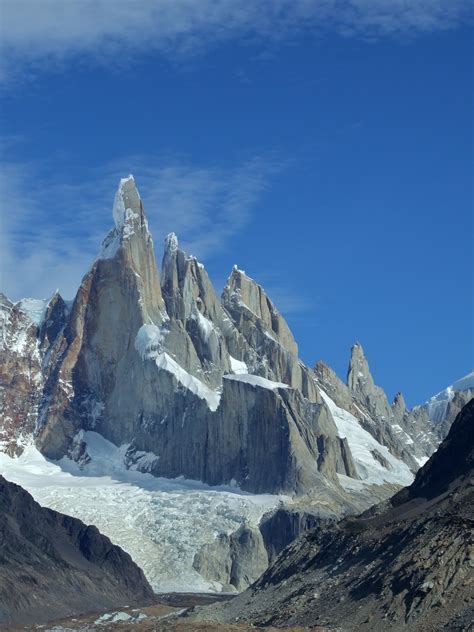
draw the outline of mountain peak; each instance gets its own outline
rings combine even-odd
[[[355,341],[351,348],[351,356],[354,357],[361,357],[365,358],[365,355],[364,350],[360,342],[359,341]]]
[[[404,396],[402,392],[398,392],[395,396],[392,406],[392,408],[394,408],[399,409],[402,413],[407,409],[406,404]]]
[[[165,238],[165,252],[171,254],[173,254],[177,252],[179,248],[179,244],[177,236],[174,232],[170,232]]]
[[[232,316],[236,325],[244,319],[252,322],[251,328],[255,326],[256,319],[260,321],[269,336],[265,337],[272,339],[288,351],[297,357],[298,348],[293,336],[285,320],[261,286],[244,272],[234,265],[223,292],[222,297],[222,304]]]
[[[113,216],[116,228],[119,230],[123,228],[125,224],[131,220],[140,218],[144,219],[143,207],[139,193],[137,189],[133,175],[129,176],[120,180],[115,196],[113,208]]]
[[[235,273],[242,275],[247,276],[244,270],[240,269],[237,264],[234,264],[232,268],[232,272]]]
[[[351,349],[351,356],[348,369],[348,383],[350,387],[350,381],[354,382],[360,379],[371,379],[370,370],[368,364],[368,362],[361,344],[359,342],[355,342]]]

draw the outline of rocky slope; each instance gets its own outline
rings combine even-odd
[[[213,606],[199,613],[199,619],[223,622],[240,622],[281,627],[293,625],[326,625],[344,630],[408,630],[416,632],[439,630],[469,630],[474,616],[474,576],[472,571],[474,550],[474,488],[473,484],[474,456],[474,400],[471,400],[458,415],[447,437],[438,450],[418,473],[413,484],[397,494],[383,507],[376,508],[356,518],[348,518],[329,529],[314,529],[286,548],[265,574],[248,590],[224,606]]]
[[[224,592],[242,591],[255,582],[258,578],[268,567],[268,556],[260,530],[243,525],[239,529],[230,535],[220,534],[214,543],[204,545],[195,556],[193,566],[202,576],[212,581],[217,581],[222,584]]]
[[[390,449],[391,453],[402,459],[415,472],[427,459],[437,447],[439,440],[427,413],[423,408],[408,410],[402,393],[397,394],[392,404],[390,404],[384,391],[375,384],[361,344],[357,343],[352,347],[346,385],[324,362],[318,362],[314,368],[317,382],[340,407],[351,412],[359,421],[363,428],[369,432],[375,439]]]
[[[2,448],[11,454],[17,454],[21,449],[23,437],[31,435],[34,428],[37,408],[40,398],[43,379],[41,368],[41,358],[37,342],[38,327],[19,305],[15,305],[4,295],[0,293],[0,407],[2,414],[0,432]]]
[[[148,604],[153,601],[154,595],[142,572],[122,549],[114,545],[93,526],[88,526],[76,519],[39,506],[25,490],[0,476],[0,623],[38,623],[63,616],[125,605]]]

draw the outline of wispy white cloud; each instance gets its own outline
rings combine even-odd
[[[111,206],[118,179],[129,171],[133,171],[145,205],[158,257],[164,236],[172,230],[177,233],[184,248],[200,258],[210,257],[226,246],[231,238],[247,225],[269,180],[284,164],[268,157],[255,157],[234,168],[190,165],[183,161],[158,159],[152,156],[137,156],[117,161],[91,173],[91,177],[79,183],[59,181],[56,176],[45,176],[41,170],[45,165],[10,163],[1,164],[0,193],[2,202],[0,249],[0,290],[15,299],[25,296],[47,297],[58,287],[66,297],[73,297],[81,279],[99,250],[100,244],[112,223]]]
[[[29,73],[46,63],[49,68],[78,56],[103,64],[126,64],[137,55],[156,50],[172,59],[202,50],[216,44],[236,38],[267,43],[290,37],[303,30],[332,31],[347,37],[375,38],[420,33],[451,28],[472,18],[471,0],[156,0],[50,0],[1,0],[0,9],[3,77],[9,79]]]
[[[34,165],[11,163],[3,163],[1,167],[0,194],[2,200],[0,222],[0,290],[15,299],[25,296],[47,297],[58,287],[63,288],[68,297],[72,296],[90,262],[91,246],[91,234],[87,235],[85,243],[75,238],[74,232],[78,222],[73,220],[63,222],[58,213],[59,199],[54,197],[58,187],[45,185],[39,178]],[[66,208],[71,199],[66,197],[64,203]]]
[[[314,304],[310,298],[297,293],[292,287],[279,284],[266,284],[265,282],[264,286],[268,295],[279,311],[286,316],[293,316],[297,314],[304,314],[314,309]]]

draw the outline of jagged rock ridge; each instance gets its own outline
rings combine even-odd
[[[232,272],[225,295],[230,296],[238,285],[246,288],[242,296],[251,306],[242,303],[230,314],[216,296],[203,266],[180,250],[175,237],[168,237],[161,284],[141,199],[131,177],[121,181],[113,208],[115,226],[105,240],[100,254],[82,282],[64,326],[58,328],[47,357],[35,431],[36,442],[44,454],[55,459],[67,453],[85,455],[86,446],[78,446],[75,438],[80,430],[94,429],[117,444],[129,443],[128,461],[133,462],[134,454],[153,453],[157,456],[146,465],[153,474],[170,476],[183,475],[212,483],[235,482],[252,491],[298,490],[329,485],[328,494],[342,495],[336,474],[350,458],[337,458],[341,448],[334,423],[315,387],[309,399],[298,388],[287,388],[310,369],[301,368],[288,326],[258,285],[239,271]],[[239,328],[239,309],[254,311],[253,296],[259,294],[262,307],[251,323]],[[265,338],[265,348],[249,343],[250,330]]]
[[[350,437],[342,434],[326,395],[354,415],[390,455],[377,448],[373,455],[389,483],[394,483],[392,457],[414,470],[422,458],[426,459],[436,445],[424,435],[419,446],[411,427],[412,420],[399,398],[391,408],[370,379],[364,383],[357,377],[364,360],[355,346],[348,386],[321,377],[321,370],[312,371],[298,359],[298,348],[287,324],[261,286],[234,266],[220,301],[202,264],[182,251],[174,234],[166,239],[161,282],[143,205],[132,176],[121,180],[113,206],[114,225],[69,307],[58,294],[48,303],[43,321],[30,326],[21,308],[5,299],[0,307],[3,320],[2,371],[9,376],[13,368],[21,376],[14,383],[2,377],[5,440],[11,450],[22,448],[17,438],[33,433],[37,445],[45,455],[54,459],[66,455],[87,460],[87,446],[81,442],[81,430],[95,430],[118,445],[128,444],[127,461],[156,475],[192,477],[213,484],[235,482],[250,491],[302,493],[317,488],[321,499],[349,509],[352,501],[340,484],[341,477],[364,479],[364,469],[353,457]],[[27,342],[18,352],[15,336]],[[330,389],[331,383],[338,392],[336,397]]]
[[[391,453],[400,458],[415,472],[435,450],[439,441],[426,411],[420,408],[408,410],[402,393],[397,393],[391,406],[384,391],[374,383],[367,359],[360,344],[356,343],[352,348],[346,384],[323,362],[318,362],[314,368],[317,382],[340,407],[352,413],[359,421],[363,428],[369,432],[376,440],[390,449]]]

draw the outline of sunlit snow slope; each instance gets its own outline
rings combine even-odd
[[[447,408],[449,403],[453,398],[456,391],[461,391],[470,389],[474,389],[474,371],[471,372],[431,398],[426,402],[429,418],[435,423],[442,421],[445,417]]]
[[[47,461],[33,445],[28,446],[20,457],[14,459],[0,452],[0,472],[7,478],[28,490],[40,504],[76,517],[87,523],[94,524],[116,544],[126,550],[143,570],[155,591],[221,591],[222,585],[204,580],[192,567],[194,555],[202,544],[212,541],[219,532],[228,533],[237,529],[242,522],[256,525],[263,514],[278,503],[280,497],[269,495],[251,495],[231,487],[212,488],[196,481],[156,478],[151,475],[127,470],[123,464],[123,456],[127,446],[118,448],[96,433],[89,432],[84,435],[92,461],[81,470],[75,462],[64,458],[59,462]]]
[[[368,485],[381,485],[385,483],[391,483],[399,485],[409,485],[413,480],[413,474],[405,463],[391,454],[385,445],[381,444],[368,432],[362,427],[357,419],[349,412],[337,406],[331,398],[320,388],[320,392],[330,411],[338,430],[339,437],[347,439],[353,457],[357,472],[362,483]],[[347,477],[342,477],[341,481],[343,485],[353,489],[355,484],[351,481],[346,485]]]

